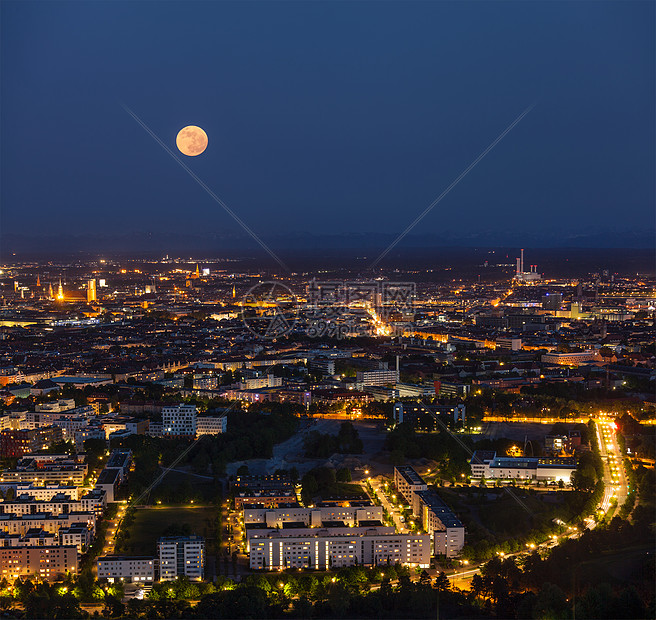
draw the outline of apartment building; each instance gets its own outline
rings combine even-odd
[[[193,581],[201,581],[204,575],[205,557],[205,539],[199,536],[189,536],[185,537],[163,537],[158,540],[158,549],[160,576],[160,581],[171,581],[184,576]]]
[[[323,505],[312,508],[302,507],[297,503],[280,506],[276,508],[266,508],[258,506],[245,506],[243,512],[244,523],[246,527],[256,524],[264,524],[269,528],[283,528],[286,523],[300,523],[310,527],[319,527],[325,522],[342,522],[351,527],[357,526],[362,522],[383,522],[383,507],[372,505],[367,502],[361,502],[362,506],[357,502],[351,502],[351,506],[345,507],[337,504]]]
[[[63,577],[68,573],[75,575],[78,571],[78,549],[74,546],[12,546],[8,547],[0,547],[0,573],[5,579],[12,580],[19,578],[38,578],[52,581]]]
[[[412,506],[413,512],[416,516],[419,512],[419,505],[416,493],[427,490],[428,486],[418,473],[410,466],[398,466],[394,468],[394,483],[396,488],[403,496],[408,504]]]
[[[197,413],[196,405],[187,405],[182,403],[174,406],[166,406],[162,408],[163,432],[163,436],[183,436],[196,437]]]
[[[54,443],[62,440],[63,436],[61,428],[50,426],[40,428],[21,430],[3,430],[0,434],[0,456],[5,457],[22,457],[28,454],[42,450]]]
[[[197,417],[196,424],[196,436],[199,437],[203,435],[212,435],[225,433],[227,429],[227,416],[210,417],[208,416]]]
[[[422,526],[424,530],[432,534],[434,551],[435,555],[444,555],[449,558],[457,556],[465,545],[465,529],[462,523],[444,501],[432,490],[418,492],[419,514],[422,519]]]
[[[251,569],[268,570],[283,570],[289,568],[312,568],[318,570],[325,570],[356,565],[374,566],[379,565],[407,564],[427,568],[430,563],[430,535],[396,534],[393,527],[378,527],[347,527],[272,529],[249,532],[248,544],[250,565]]]
[[[74,512],[69,514],[53,515],[46,513],[17,516],[19,515],[0,514],[0,533],[3,532],[14,535],[25,535],[29,530],[36,529],[56,534],[63,528],[68,528],[75,524],[82,523],[87,525],[90,531],[92,536],[95,535],[95,529],[97,518],[95,513],[89,512]]]
[[[97,572],[99,580],[105,579],[111,583],[119,581],[129,583],[139,583],[152,584],[155,579],[155,558],[146,556],[121,556],[113,555],[107,556],[99,557],[97,561]]]

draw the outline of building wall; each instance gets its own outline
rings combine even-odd
[[[158,547],[160,574],[160,581],[167,581],[174,580],[179,576],[185,576],[192,580],[201,581],[204,575],[205,555],[205,548],[204,539],[194,536],[172,540],[162,539],[158,542]]]
[[[76,547],[50,546],[46,547],[8,547],[0,548],[0,574],[10,581],[19,577],[32,577],[37,576],[42,579],[52,581],[63,576],[68,572],[77,575],[78,567],[78,552]]]
[[[189,405],[179,404],[181,405],[163,407],[162,411],[163,427],[163,434],[166,436],[189,436],[194,437],[196,434],[196,428],[197,414],[195,405]]]
[[[200,436],[208,434],[216,434],[225,433],[227,429],[227,416],[221,416],[217,417],[197,417],[196,435]]]
[[[106,579],[111,582],[117,581],[151,583],[155,580],[155,560],[151,557],[146,558],[138,557],[108,556],[98,558],[97,564],[98,574],[98,579]]]
[[[251,569],[270,570],[278,570],[288,568],[310,568],[321,570],[357,565],[392,565],[396,563],[413,564],[423,567],[428,567],[430,562],[430,536],[426,534],[422,535],[397,534],[379,535],[358,535],[324,536],[320,535],[280,536],[274,534],[269,537],[251,539],[249,553]]]

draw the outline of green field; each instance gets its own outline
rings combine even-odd
[[[177,506],[156,506],[149,508],[141,508],[137,510],[134,521],[126,530],[129,534],[117,552],[127,555],[154,555],[156,551],[156,542],[172,525],[183,527],[188,524],[190,533],[202,536],[206,538],[207,543],[211,544],[214,536],[214,524],[218,515],[217,510],[214,506],[182,507]]]

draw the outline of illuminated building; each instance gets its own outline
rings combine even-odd
[[[227,416],[214,417],[198,417],[197,420],[196,435],[198,436],[210,434],[211,435],[225,433],[227,429]]]
[[[514,278],[517,282],[527,283],[532,282],[537,282],[541,280],[541,274],[537,273],[537,265],[530,265],[529,273],[524,271],[524,249],[521,249],[521,254],[516,260],[517,266]]]
[[[49,581],[53,581],[62,577],[68,573],[77,574],[78,568],[78,551],[76,546],[17,546],[13,547],[0,547],[0,570],[3,578],[14,579],[21,577],[37,577]]]
[[[462,523],[444,501],[432,490],[417,492],[420,509],[419,514],[421,515],[423,528],[433,536],[434,555],[444,555],[449,558],[457,556],[465,545],[465,529]]]
[[[155,576],[155,561],[153,557],[143,556],[123,556],[112,555],[108,556],[99,557],[97,561],[98,579],[106,579],[111,583],[119,581],[129,583],[153,583]]]
[[[164,436],[184,436],[195,437],[196,433],[196,427],[197,411],[195,405],[187,405],[182,403],[176,406],[166,406],[162,408],[162,414],[163,432]]]
[[[158,546],[160,581],[171,581],[183,576],[193,581],[201,581],[204,576],[205,554],[205,539],[199,536],[189,536],[185,537],[163,537],[158,540]]]
[[[318,570],[326,570],[357,565],[363,566],[393,565],[397,563],[413,565],[423,568],[428,568],[430,564],[431,546],[429,534],[402,534],[394,533],[394,528],[382,526],[362,527],[337,527],[253,530],[248,540],[250,568],[264,570],[283,570],[289,568],[308,568]]]
[[[20,457],[46,448],[52,443],[62,440],[63,435],[61,429],[57,427],[52,426],[37,429],[27,430],[3,430],[0,434],[0,455],[3,457]]]
[[[87,302],[89,303],[97,301],[96,283],[96,279],[90,279],[87,283]]]

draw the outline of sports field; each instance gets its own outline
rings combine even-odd
[[[213,506],[191,506],[187,507],[173,506],[155,506],[146,508],[141,508],[136,511],[135,520],[127,529],[130,537],[122,544],[121,553],[127,555],[156,555],[156,541],[161,536],[167,534],[167,530],[172,530],[171,526],[178,526],[174,529],[187,529],[184,524],[188,525],[189,533],[199,535],[211,540],[214,535],[213,525],[217,517],[217,509]],[[175,535],[179,532],[169,532]]]

